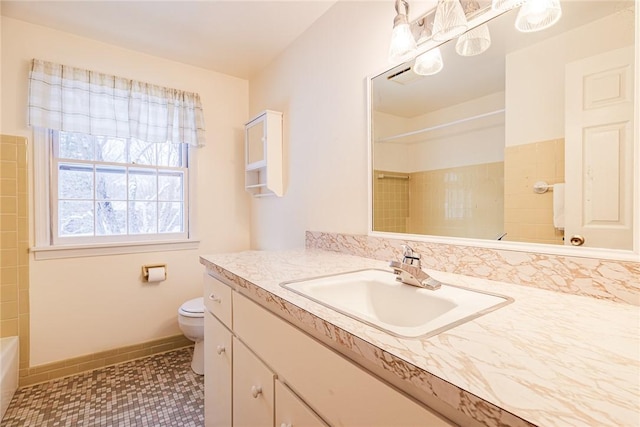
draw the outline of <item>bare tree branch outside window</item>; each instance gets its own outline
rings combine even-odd
[[[156,144],[132,139],[128,140],[110,137],[100,137],[62,132],[58,132],[53,142],[57,168],[57,227],[59,236],[119,236],[186,232],[185,193],[188,180],[187,151],[183,144]]]

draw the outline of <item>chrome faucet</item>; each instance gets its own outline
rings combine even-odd
[[[402,245],[403,251],[403,257],[402,262],[394,261],[390,261],[389,266],[393,268],[393,271],[396,276],[396,280],[406,284],[432,290],[440,289],[441,283],[430,276],[425,272],[421,268],[420,254],[415,253],[409,245]]]

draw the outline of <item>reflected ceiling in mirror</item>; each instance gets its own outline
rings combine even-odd
[[[638,152],[634,123],[635,99],[635,1],[562,1],[563,17],[552,27],[537,33],[520,33],[514,27],[517,9],[490,20],[491,46],[480,55],[465,57],[456,54],[454,40],[440,46],[444,64],[442,73],[421,77],[412,71],[412,63],[403,64],[372,78],[370,95],[372,148],[372,184],[371,217],[372,231],[560,245],[581,245],[585,247],[633,250],[634,195],[638,189],[633,187],[634,157]]]

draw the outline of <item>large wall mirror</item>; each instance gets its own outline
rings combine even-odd
[[[636,95],[635,1],[564,1],[562,18],[556,25],[538,33],[519,33],[514,26],[517,9],[488,21],[492,45],[484,52],[474,56],[461,56],[455,51],[456,39],[440,45],[444,66],[441,72],[424,77],[413,72],[411,61],[371,78],[370,86],[371,150],[371,230],[379,232],[475,239],[491,241],[545,244],[547,248],[577,246],[576,255],[588,248],[611,249],[632,255],[634,248],[634,208],[639,187],[634,177],[638,157]]]

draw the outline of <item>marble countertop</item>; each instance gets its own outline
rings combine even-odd
[[[280,251],[251,251],[201,256],[201,263],[214,273],[281,316],[304,326],[352,359],[361,360],[397,375],[398,380],[440,400],[446,404],[488,426],[640,426],[640,307],[431,270],[425,270],[442,282],[500,294],[514,298],[513,303],[429,338],[402,338],[391,335],[325,307],[280,286],[281,282],[370,268],[390,269],[385,262],[333,252],[310,249]]]

